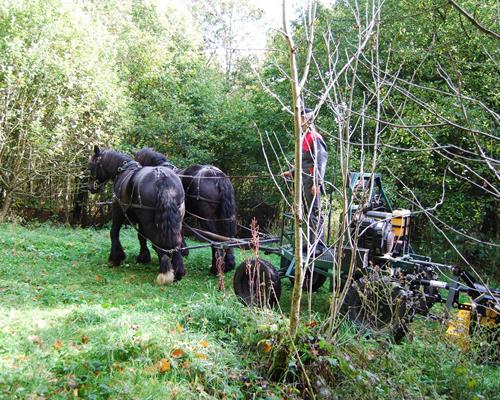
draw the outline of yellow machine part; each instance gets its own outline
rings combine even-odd
[[[393,211],[392,216],[391,222],[393,234],[397,238],[401,237],[405,234],[405,230],[407,233],[408,231],[410,220],[411,211],[404,209],[397,209]]]
[[[449,321],[448,326],[446,333],[446,338],[447,340],[456,344],[463,350],[468,350],[470,344],[469,340],[470,328],[472,317],[472,311],[463,309],[462,310],[458,310],[457,314]]]
[[[480,318],[479,323],[482,326],[493,329],[496,325],[496,321],[498,313],[498,312],[491,308],[487,308],[486,310],[486,314]]]

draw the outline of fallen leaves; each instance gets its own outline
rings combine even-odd
[[[81,339],[81,343],[83,344],[87,344],[89,341],[90,340],[88,336],[86,335],[82,335]]]
[[[165,373],[171,370],[171,364],[169,360],[164,358],[163,358],[159,361],[158,366],[158,371],[161,373]]]
[[[120,372],[124,371],[124,367],[119,364],[119,363],[116,362],[112,364],[112,369],[115,371]]]
[[[317,326],[317,322],[318,321],[312,320],[305,324],[306,327],[312,327],[310,328]]]
[[[76,379],[74,375],[70,375],[72,376],[69,376],[66,383],[70,389],[76,389],[79,385],[79,384]]]
[[[172,350],[171,355],[174,358],[179,358],[184,356],[185,354],[185,353],[182,349],[178,348],[176,348]]]
[[[198,353],[194,353],[194,356],[199,359],[206,360],[208,359],[207,355],[206,355],[203,353],[202,353],[196,352]]]
[[[309,350],[310,355],[313,357],[317,357],[319,354],[319,350],[315,347],[311,347]]]
[[[60,350],[63,346],[63,342],[61,340],[57,339],[58,340],[55,340],[53,344],[53,348],[56,350]]]
[[[371,350],[370,349],[367,353],[366,357],[368,361],[371,361],[377,358],[377,355],[375,351]]]
[[[200,341],[199,345],[204,348],[208,347],[209,343],[207,342],[209,341],[204,340]]]
[[[263,348],[264,353],[268,353],[271,352],[272,348],[273,348],[272,344],[268,341],[264,341],[262,345],[262,350]]]

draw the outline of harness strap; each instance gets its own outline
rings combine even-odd
[[[124,161],[123,165],[117,168],[118,173],[124,172],[132,167],[138,168],[142,168],[142,167],[138,162],[133,160],[128,160],[130,161]]]
[[[202,217],[187,210],[184,212],[200,220],[209,221],[215,221],[213,222],[222,221],[233,221],[236,219],[235,216],[229,217],[230,218],[218,219],[210,219]]]
[[[178,172],[180,172],[180,169],[178,168],[173,164],[168,161],[165,161],[160,164],[157,166],[166,167],[172,170],[177,173]]]
[[[186,193],[186,196],[193,198],[197,200],[202,200],[214,204],[218,204],[220,201],[215,201],[204,197],[200,195],[200,184],[202,179],[214,179],[212,178],[223,179],[228,177],[220,170],[216,167],[209,165],[203,165],[198,172],[194,175],[178,175],[184,177],[190,177],[191,181],[186,190],[187,192],[191,187],[196,180],[196,195]],[[210,177],[203,177],[201,176],[204,170],[208,170],[213,175]],[[220,173],[224,176],[216,176],[215,173]],[[216,186],[219,187],[219,182],[216,182]],[[185,173],[185,170],[182,170],[181,173]]]
[[[157,209],[154,207],[147,206],[140,204],[130,203],[126,203],[120,200],[117,195],[113,192],[113,199],[122,207],[122,211],[126,212],[129,208],[135,208],[149,210],[155,211]]]
[[[218,204],[220,202],[198,195],[194,195],[186,193],[185,195],[186,197],[195,198],[196,200],[200,200],[214,204]]]

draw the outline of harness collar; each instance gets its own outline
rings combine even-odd
[[[175,171],[176,171],[180,170],[173,164],[168,161],[165,161],[160,164],[159,165],[159,166],[166,167]]]
[[[103,159],[102,155],[99,155],[96,160],[95,165],[95,176],[92,183],[92,189],[97,191],[108,182],[108,181],[113,178],[109,178],[101,182],[97,177],[97,171],[99,168],[103,169],[102,163],[102,159]],[[128,170],[142,168],[142,167],[137,161],[131,160],[125,160],[121,166],[117,170],[117,175],[123,172]]]
[[[118,167],[117,172],[120,173],[133,168],[132,167],[135,169],[143,167],[138,163],[139,162],[132,160],[128,160],[130,161],[124,161],[122,165],[123,166]]]

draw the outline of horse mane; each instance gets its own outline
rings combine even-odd
[[[111,170],[115,170],[119,167],[126,161],[132,161],[131,157],[125,154],[116,151],[111,149],[106,149],[101,151],[101,156],[106,162]]]
[[[147,147],[141,149],[134,154],[134,158],[141,164],[146,165],[157,166],[169,161],[162,153],[158,152],[151,148]]]

